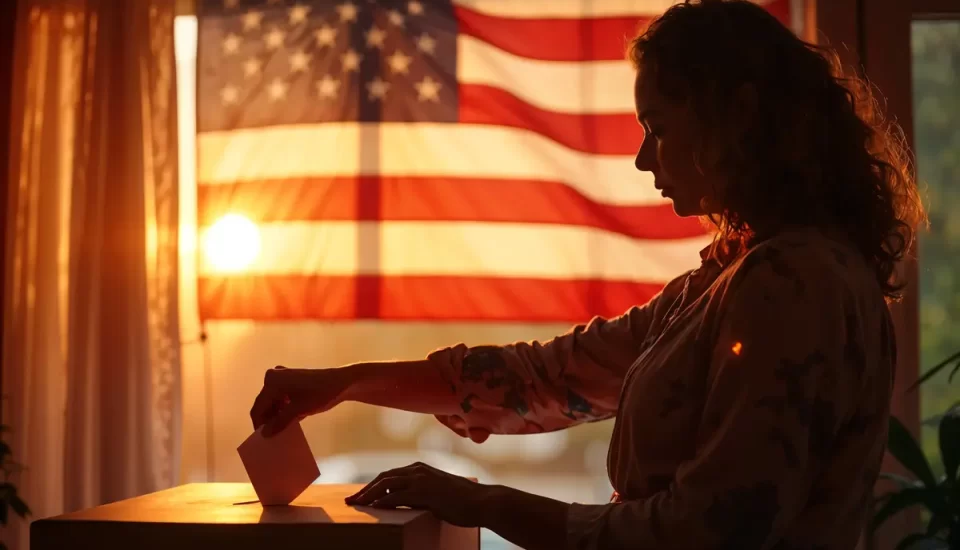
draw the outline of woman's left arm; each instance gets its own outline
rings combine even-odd
[[[566,540],[566,518],[571,504],[498,485],[483,485],[466,478],[451,474],[422,463],[416,463],[401,468],[385,471],[355,494],[346,498],[347,505],[367,505],[380,508],[408,507],[429,510],[440,519],[454,525],[487,528],[526,550],[555,550],[563,548]]]

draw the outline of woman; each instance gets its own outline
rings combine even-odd
[[[388,471],[346,501],[354,505],[425,507],[453,524],[486,527],[524,548],[743,549],[854,549],[868,513],[868,503],[884,451],[895,358],[894,332],[886,305],[900,293],[894,270],[908,249],[923,214],[900,133],[882,121],[865,84],[841,75],[832,56],[803,42],[761,8],[743,1],[704,0],[672,7],[629,44],[628,56],[637,71],[634,94],[638,119],[645,131],[635,166],[654,175],[656,184],[680,216],[703,216],[717,226],[715,242],[702,252],[702,266],[671,281],[656,298],[613,319],[596,319],[548,342],[441,349],[421,361],[359,364],[330,370],[271,369],[251,413],[254,425],[274,433],[293,420],[353,401],[431,414],[460,435],[481,443],[491,433],[535,433],[616,417],[607,464],[615,495],[608,505],[565,503],[500,486],[478,484],[419,464]]]

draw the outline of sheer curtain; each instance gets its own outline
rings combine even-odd
[[[178,475],[180,416],[180,369],[177,306],[177,157],[176,96],[173,33],[174,0],[20,0],[16,27],[7,240],[4,280],[3,419],[13,430],[6,436],[16,459],[28,468],[16,480],[36,519],[174,485]],[[27,548],[26,523],[14,521],[3,537],[12,548]]]

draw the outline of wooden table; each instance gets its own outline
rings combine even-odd
[[[244,483],[203,483],[185,485],[143,496],[51,518],[34,521],[31,526],[31,550],[85,549],[204,550],[219,548],[234,550],[294,550],[299,549],[348,550],[475,550],[479,548],[479,530],[475,528],[459,528],[440,521],[428,512],[408,510],[383,510],[347,506],[343,501],[344,497],[357,491],[363,485],[314,485],[288,506],[261,507],[251,486]]]

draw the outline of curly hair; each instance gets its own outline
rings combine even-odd
[[[896,268],[911,247],[917,226],[927,221],[916,186],[911,158],[901,128],[885,118],[869,84],[854,74],[845,74],[835,51],[803,41],[765,9],[745,0],[689,0],[668,9],[629,43],[627,57],[638,71],[644,71],[662,95],[691,108],[700,130],[694,158],[698,171],[719,174],[726,183],[712,199],[710,221],[717,228],[717,243],[735,241],[750,243],[789,225],[833,228],[846,232],[869,262],[888,301],[899,299],[904,284],[897,279]],[[751,89],[755,117],[738,117],[732,103],[745,87]]]

